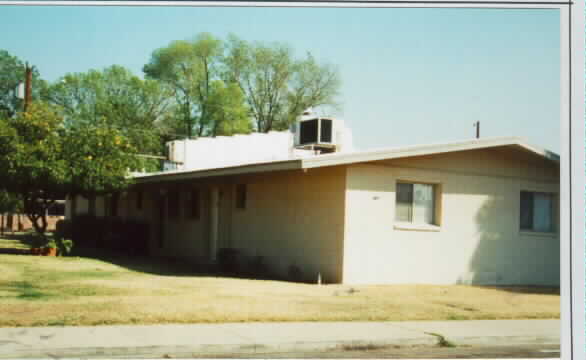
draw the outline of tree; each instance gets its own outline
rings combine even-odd
[[[238,83],[245,96],[255,122],[255,129],[260,132],[267,132],[271,130],[287,128],[302,111],[309,107],[316,107],[328,105],[337,106],[335,99],[338,94],[341,83],[339,73],[334,66],[327,64],[321,65],[317,63],[312,55],[308,53],[305,59],[298,60],[294,59],[290,48],[284,44],[276,43],[271,45],[258,42],[254,43],[249,43],[231,34],[228,40],[227,53],[225,60],[226,72],[226,78]]]
[[[20,83],[24,83],[25,79],[25,64],[18,58],[5,51],[0,49],[0,116],[9,117],[13,117],[17,111],[21,111],[23,107],[23,100],[17,97],[17,88]],[[40,77],[38,70],[33,67],[32,78],[33,98],[38,98],[41,91],[46,88],[47,84]]]
[[[131,184],[132,180],[128,176],[128,170],[136,167],[139,160],[135,155],[137,150],[128,138],[120,130],[106,126],[96,126],[89,124],[79,124],[67,129],[66,134],[63,138],[63,156],[68,164],[67,195],[81,195],[89,199],[93,198],[98,195],[113,193],[124,189]]]
[[[5,223],[6,219],[5,216],[7,213],[12,214],[16,213],[21,208],[20,203],[17,196],[14,195],[5,190],[1,189],[0,192],[0,230],[3,235],[4,233]]]
[[[244,112],[244,99],[235,92],[233,86],[228,82],[220,82],[224,47],[222,41],[207,33],[198,34],[193,40],[174,41],[167,46],[154,51],[149,62],[142,68],[148,78],[158,80],[171,90],[177,105],[177,112],[183,126],[183,133],[190,137],[194,136],[215,136],[222,128],[232,131],[240,131]],[[236,97],[232,99],[223,100],[219,99],[220,94]],[[227,123],[234,120],[233,124]],[[247,130],[248,126],[242,129]]]
[[[67,74],[45,91],[43,95],[46,100],[61,107],[64,111],[65,119],[65,126],[79,129],[85,126],[97,128],[106,127],[116,129],[129,139],[133,147],[140,149],[143,153],[156,154],[162,154],[160,135],[162,125],[171,114],[170,94],[155,81],[151,80],[142,80],[121,66],[114,65],[101,71],[91,70],[86,73]],[[136,164],[140,168],[144,167],[144,160]]]
[[[227,85],[222,81],[216,80],[211,85],[210,95],[208,99],[209,116],[211,126],[209,131],[209,135],[214,137],[218,135],[230,135],[250,132],[252,128],[248,115],[249,111],[245,104],[244,94],[239,87],[234,82]]]
[[[31,221],[35,230],[39,235],[44,236],[47,226],[46,212],[56,201],[70,195],[80,194],[86,196],[123,189],[130,181],[127,177],[129,168],[136,164],[135,150],[126,138],[118,130],[107,127],[99,127],[85,124],[69,127],[64,127],[64,120],[58,107],[44,103],[32,103],[26,112],[19,113],[13,118],[0,118],[0,182],[5,190],[18,196],[22,202],[24,212]]]

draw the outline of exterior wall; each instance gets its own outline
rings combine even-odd
[[[191,258],[196,263],[210,262],[210,235],[211,191],[215,188],[219,191],[218,210],[219,214],[217,248],[235,248],[240,250],[245,263],[257,256],[262,256],[270,270],[286,276],[290,265],[296,265],[308,279],[315,281],[319,272],[324,282],[341,282],[342,271],[345,180],[346,172],[343,167],[308,170],[310,171],[279,172],[233,177],[224,177],[199,181],[143,185],[143,210],[136,209],[136,189],[130,189],[119,201],[119,217],[141,219],[150,222],[150,253],[155,256],[163,256]],[[200,189],[200,219],[189,218],[189,201],[188,192],[192,189]],[[168,217],[168,193],[175,190],[180,191],[180,202],[179,217],[173,220]],[[235,209],[235,190],[237,184],[247,184],[246,209]],[[160,247],[158,232],[161,226],[159,203],[162,199],[164,206],[163,227],[164,239]]]
[[[187,184],[183,185],[172,185],[165,187],[167,195],[171,191],[179,191],[179,214],[177,218],[170,218],[167,216],[169,212],[169,208],[168,196],[163,196],[160,200],[157,195],[150,197],[150,201],[146,204],[145,209],[146,213],[152,220],[153,227],[151,230],[151,254],[162,256],[171,256],[192,258],[198,262],[205,262],[208,258],[208,254],[209,240],[207,235],[208,211],[209,206],[206,198],[208,190],[206,186],[195,184]],[[200,218],[196,219],[190,218],[188,211],[190,207],[188,200],[188,193],[192,188],[196,188],[200,190]],[[162,220],[163,224],[163,240],[160,242],[158,230],[161,225],[161,220],[159,216],[158,200],[162,201],[163,206],[165,206],[165,215]]]
[[[263,256],[270,267],[285,275],[291,265],[297,266],[308,280],[316,281],[319,273],[324,282],[340,282],[342,278],[342,264],[344,225],[344,199],[346,174],[344,166],[309,170],[305,173],[301,171],[260,175],[235,179],[235,183],[247,183],[247,200],[246,209],[235,209],[232,213],[232,231],[230,237],[230,246],[241,249],[246,256]]]
[[[457,154],[457,156],[438,156],[433,163],[425,159],[416,159],[387,162],[383,165],[353,165],[347,171],[346,204],[346,223],[343,279],[345,283],[521,284],[559,285],[559,228],[552,234],[521,232],[519,219],[521,190],[553,192],[559,195],[559,169],[545,165],[540,168],[519,164],[517,169],[510,167],[507,160],[498,160],[491,156],[489,166],[483,167],[470,155]],[[437,184],[439,205],[437,211],[439,226],[435,228],[400,227],[395,222],[395,187],[398,180]],[[444,165],[447,170],[436,170]],[[559,204],[554,211],[559,214]],[[481,171],[492,175],[480,175]]]

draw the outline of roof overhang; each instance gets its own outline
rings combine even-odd
[[[309,158],[267,162],[200,170],[186,170],[163,172],[134,176],[137,183],[154,183],[168,181],[178,181],[223,176],[238,175],[278,171],[307,169],[331,166],[346,165],[358,163],[440,154],[453,152],[505,147],[515,147],[541,157],[545,160],[559,164],[559,155],[547,150],[529,144],[521,138],[515,137],[500,137],[494,138],[479,139],[443,144],[434,144],[395,148],[389,148],[349,153],[326,154]]]

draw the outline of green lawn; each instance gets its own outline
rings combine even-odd
[[[0,255],[0,326],[94,325],[107,324],[140,324],[263,321],[338,321],[499,319],[560,318],[559,289],[541,288],[495,288],[464,286],[403,285],[373,286],[321,285],[218,277],[192,273],[171,263],[147,259],[115,258],[107,261],[78,257],[47,257],[20,255]]]

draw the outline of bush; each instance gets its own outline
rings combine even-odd
[[[269,279],[273,277],[265,261],[263,256],[256,256],[251,259],[248,267],[250,275],[258,278],[265,279]]]
[[[59,237],[68,239],[72,239],[73,237],[72,221],[69,219],[61,219],[56,222],[55,229],[54,233],[55,237]]]
[[[60,256],[66,255],[70,253],[73,247],[73,242],[71,239],[67,239],[61,236],[56,234],[52,240],[52,241],[57,249],[58,255],[62,255]]]
[[[71,226],[71,238],[75,244],[81,247],[98,247],[101,236],[101,228],[100,219],[92,215],[85,214],[76,216],[73,218]]]
[[[24,242],[29,246],[32,248],[41,248],[47,246],[47,244],[49,240],[46,235],[39,234],[35,232],[29,232],[24,235]]]
[[[142,221],[130,219],[126,221],[122,226],[124,245],[123,250],[131,254],[138,255],[149,255],[149,249],[148,243],[149,235],[149,224]]]
[[[71,225],[73,242],[78,246],[86,248],[95,248],[117,252],[122,252],[135,255],[148,255],[148,250],[149,228],[147,223],[137,220],[124,220],[118,217],[97,217],[89,215],[82,215],[75,217]],[[62,238],[67,238],[67,236],[62,236]]]
[[[303,275],[301,270],[297,265],[293,264],[291,264],[288,269],[288,280],[295,282],[301,282],[303,279]]]
[[[221,272],[228,273],[237,273],[239,269],[239,250],[232,248],[220,248],[217,254],[217,259],[219,268]]]

